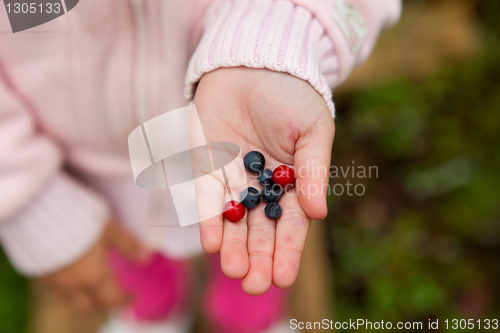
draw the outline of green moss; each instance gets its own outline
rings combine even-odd
[[[6,258],[3,252],[0,251],[0,332],[5,333],[22,333],[26,331],[28,312],[28,302],[29,296],[28,285],[28,281],[24,278],[20,276],[15,272]]]
[[[478,1],[476,6],[481,19],[481,28],[487,43],[484,50],[471,62],[448,64],[423,82],[415,82],[405,77],[396,77],[389,81],[336,99],[339,117],[336,122],[337,132],[333,153],[335,164],[350,160],[379,167],[379,178],[362,181],[366,186],[366,194],[361,197],[336,196],[328,198],[332,219],[330,237],[335,273],[336,307],[340,321],[358,318],[373,320],[416,320],[466,318],[500,318],[500,262],[500,19],[500,5],[496,2]],[[384,212],[379,218],[373,217],[373,205]],[[367,205],[370,214],[362,213]]]

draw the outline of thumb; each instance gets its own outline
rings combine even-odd
[[[294,159],[296,178],[296,184],[299,201],[305,213],[311,218],[315,220],[320,220],[326,217],[328,211],[326,200],[331,158],[331,152],[335,130],[334,122],[329,114],[320,118],[313,127],[312,127],[297,140]]]
[[[144,246],[134,237],[120,225],[113,221],[109,222],[105,232],[104,236],[107,240],[108,244],[115,248],[120,254],[129,259],[142,262],[148,260],[151,255],[151,251]]]

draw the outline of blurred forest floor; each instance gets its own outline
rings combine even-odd
[[[313,237],[327,236],[328,254],[334,269],[335,319],[341,321],[358,318],[374,321],[424,321],[429,319],[478,318],[500,319],[500,263],[500,18],[500,2],[485,0],[406,0],[402,22],[382,37],[369,61],[357,69],[343,86],[335,92],[337,130],[332,159],[333,166],[377,166],[379,176],[370,178],[345,177],[333,178],[330,185],[364,184],[364,195],[329,195],[330,214],[326,222],[317,222],[328,231],[316,233]],[[85,332],[99,320],[79,317],[36,288],[32,293],[27,280],[18,276],[2,256],[0,262],[0,333],[44,332],[44,328],[59,322],[60,332]],[[298,283],[297,294],[303,296],[311,280]],[[306,313],[307,303],[297,302],[294,311]],[[331,287],[322,280],[324,288]]]
[[[335,273],[336,319],[362,318],[374,321],[416,321],[464,319],[500,319],[500,157],[500,1],[406,1],[403,18],[399,25],[382,37],[369,61],[356,70],[347,83],[336,92],[334,98],[337,107],[336,132],[332,164],[339,166],[378,166],[378,176],[369,179],[354,177],[333,179],[333,184],[363,183],[367,192],[362,196],[329,196],[330,213],[328,218],[330,251]]]

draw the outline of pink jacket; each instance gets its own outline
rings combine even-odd
[[[0,86],[0,240],[14,266],[22,273],[32,276],[42,275],[68,265],[88,250],[99,236],[106,221],[113,216],[148,244],[161,248],[171,256],[187,256],[201,251],[197,228],[180,228],[168,223],[173,213],[171,198],[165,191],[141,189],[134,184],[128,155],[127,138],[130,132],[141,123],[165,112],[184,106],[193,95],[195,84],[203,74],[221,67],[247,66],[285,72],[307,81],[321,94],[332,111],[331,90],[346,78],[354,66],[368,57],[381,30],[395,23],[400,15],[401,0],[193,0],[151,1],[135,0],[82,0],[72,11],[50,22],[23,32],[11,34],[6,12],[0,8]]]

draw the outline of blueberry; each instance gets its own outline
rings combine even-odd
[[[240,202],[248,209],[252,209],[256,207],[260,202],[260,195],[257,189],[256,189],[252,187],[249,187],[242,192],[241,191],[240,198]]]
[[[265,202],[270,203],[275,202],[279,200],[282,194],[282,187],[276,184],[272,184],[274,185],[268,185],[264,186],[263,191],[262,189],[261,196],[262,198]]]
[[[269,169],[263,169],[259,174],[257,178],[260,184],[265,185],[271,185],[273,182],[273,171],[272,171]]]
[[[258,173],[264,168],[265,164],[265,159],[262,153],[256,151],[252,151],[248,153],[247,153],[244,158],[244,163],[245,167],[249,172]]]
[[[265,214],[267,218],[272,219],[274,220],[279,218],[282,214],[282,209],[279,204],[272,202],[274,203],[269,203],[265,208]]]

